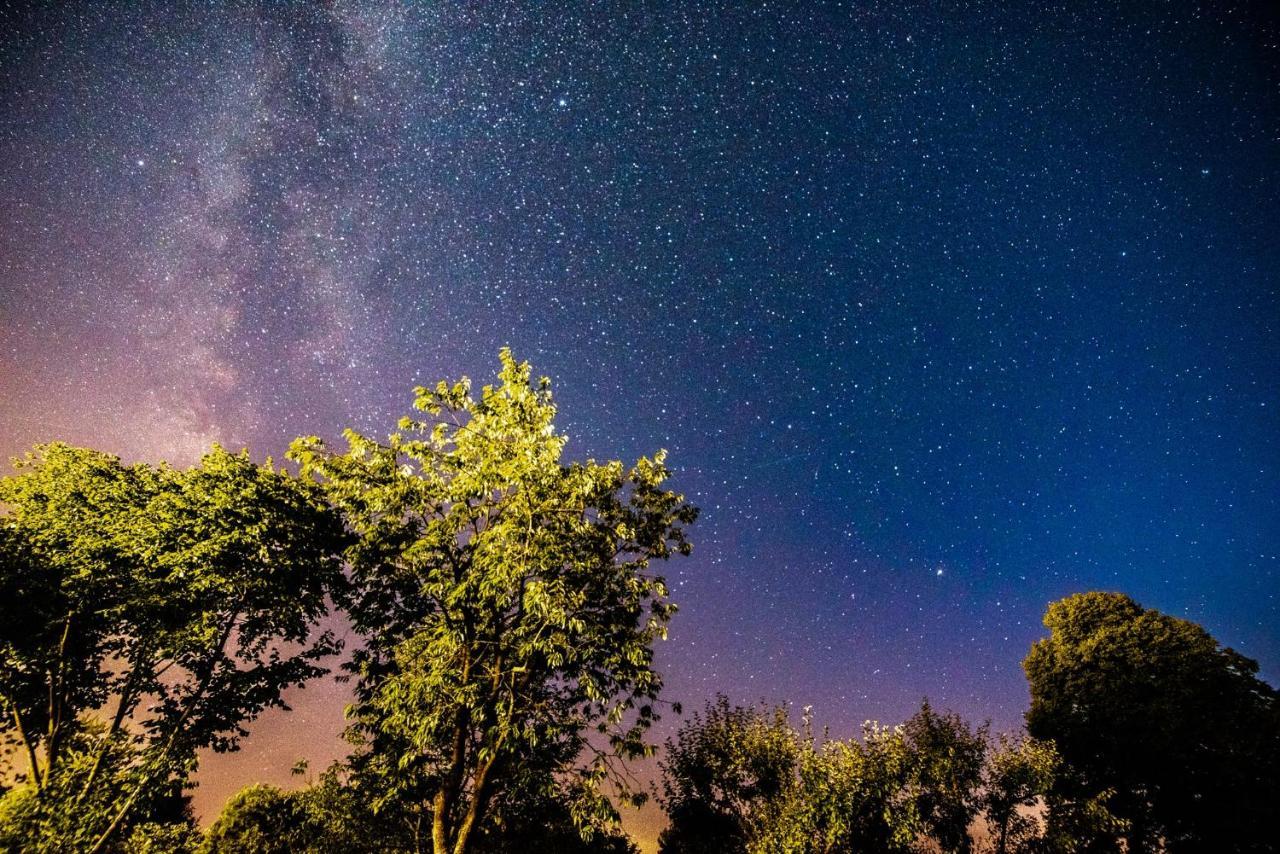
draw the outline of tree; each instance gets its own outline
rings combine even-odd
[[[246,724],[269,706],[283,706],[281,691],[324,672],[317,660],[338,650],[331,633],[312,636],[316,622],[327,610],[326,596],[340,588],[343,528],[315,486],[216,447],[190,470],[129,464],[95,451],[54,444],[41,446],[17,463],[17,474],[0,479],[0,506],[4,507],[0,596],[0,701],[4,705],[3,729],[19,743],[27,763],[24,785],[5,795],[5,821],[28,816],[30,849],[101,851],[158,797],[188,778],[198,749],[234,750]]]
[[[335,763],[308,785],[294,794],[304,812],[309,830],[309,848],[298,849],[325,854],[399,854],[415,851],[413,827],[393,816],[374,814],[372,794],[358,786],[342,763]]]
[[[348,605],[353,625],[368,641],[352,660],[356,689],[351,735],[357,746],[353,769],[381,787],[380,806],[396,803],[430,821],[430,841],[437,854],[463,854],[511,780],[530,767],[575,779],[594,798],[574,800],[581,825],[614,813],[600,786],[609,778],[626,794],[634,793],[619,762],[653,752],[643,736],[654,721],[662,679],[653,666],[653,647],[674,611],[663,578],[650,572],[650,561],[690,551],[682,527],[695,521],[696,509],[662,486],[668,476],[661,452],[626,469],[618,462],[562,463],[565,438],[556,432],[549,380],[532,381],[530,368],[503,350],[498,382],[473,398],[468,380],[416,390],[416,417],[406,417],[384,444],[348,430],[346,453],[333,453],[316,437],[299,439],[289,451],[305,473],[323,482],[357,539],[346,553],[354,589]]]
[[[252,784],[231,797],[206,833],[199,854],[348,854],[404,854],[413,850],[413,838],[399,823],[375,815],[367,794],[352,782],[341,766],[334,764],[308,785],[289,792],[272,785]]]
[[[681,726],[674,740],[668,740],[663,763],[663,802],[671,822],[658,839],[662,854],[695,854],[702,851],[745,852],[748,842],[756,836],[764,815],[793,784],[802,748],[801,739],[788,722],[785,707],[771,709],[731,706],[727,697],[718,694],[716,700]]]
[[[286,792],[274,786],[255,784],[239,791],[228,800],[220,814],[208,830],[201,850],[202,854],[286,854],[318,850],[312,843],[320,841],[324,829],[311,825],[303,799],[296,793]]]
[[[888,728],[867,722],[861,740],[831,741],[816,745],[809,723],[802,734],[790,726],[784,707],[771,710],[732,707],[723,696],[680,729],[663,762],[664,799],[671,823],[659,839],[663,854],[709,851],[808,854],[862,850],[910,852],[923,845],[943,852],[968,852],[971,848],[969,829],[981,806],[982,775],[987,746],[987,726],[972,729],[959,715],[934,711],[927,701],[903,726]]]
[[[1280,798],[1280,708],[1275,690],[1257,678],[1257,663],[1220,644],[1199,625],[1142,607],[1122,594],[1094,592],[1072,596],[1049,605],[1044,621],[1051,635],[1035,643],[1023,664],[1032,691],[1026,726],[1033,737],[1053,740],[1070,770],[1056,779],[1054,796],[1066,802],[1085,803],[1111,790],[1110,810],[1128,825],[1123,834],[1130,850],[1149,850],[1163,844],[1169,851],[1266,851],[1275,838],[1269,815]]]
[[[919,711],[903,725],[902,735],[911,766],[908,787],[914,801],[913,808],[920,818],[924,833],[941,851],[967,854],[973,845],[968,830],[980,808],[980,792],[988,739],[988,729],[984,724],[975,731],[956,713],[936,713],[926,699]]]
[[[1052,743],[1029,738],[1016,739],[1001,734],[988,754],[984,774],[982,806],[991,840],[991,851],[995,854],[1018,854],[1031,851],[1033,845],[1044,838],[1044,821],[1030,812],[1050,793],[1061,767],[1061,758]]]
[[[777,810],[772,811],[748,850],[755,854],[834,854],[838,852],[875,851],[887,854],[908,854],[926,829],[916,801],[908,786],[914,764],[901,728],[886,728],[870,722],[864,725],[862,740],[830,741],[816,748],[810,747],[801,756],[796,784],[790,787]]]

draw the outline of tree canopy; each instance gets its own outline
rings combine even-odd
[[[733,707],[723,695],[679,729],[662,762],[664,800],[670,823],[659,839],[660,854],[692,854],[703,851],[809,854],[852,851],[910,852],[924,846],[943,852],[972,851],[971,825],[985,809],[989,820],[997,816],[984,796],[984,779],[997,777],[987,770],[990,742],[986,726],[974,729],[955,713],[937,713],[927,701],[904,725],[889,728],[868,721],[859,739],[817,741],[807,720],[802,732],[791,725],[785,707],[763,708]],[[1011,796],[1019,804],[1046,791],[1024,782]],[[1011,844],[1001,851],[1023,850]]]
[[[1218,643],[1202,626],[1143,607],[1123,594],[1094,592],[1071,596],[1050,605],[1043,621],[1051,634],[1036,643],[1023,663],[1032,692],[1026,727],[1034,737],[1053,740],[1070,772],[1059,776],[1056,795],[1077,800],[1113,791],[1110,809],[1129,824],[1123,835],[1131,850],[1149,850],[1161,844],[1169,851],[1267,851],[1274,842],[1273,811],[1280,798],[1280,709],[1276,691],[1257,677],[1257,663]]]
[[[663,800],[670,822],[658,840],[662,854],[694,854],[703,850],[742,851],[755,836],[767,813],[792,784],[804,745],[799,735],[789,724],[786,707],[764,708],[734,706],[721,694],[700,713],[695,713],[667,743],[663,762]]]
[[[1061,759],[1053,744],[1028,737],[1019,738],[1001,734],[992,746],[985,765],[981,799],[988,822],[991,854],[1007,854],[1030,849],[1045,835],[1046,827],[1042,817],[1032,810],[1053,787],[1061,768]]]
[[[0,848],[24,852],[410,854],[636,854],[614,804],[646,797],[631,760],[653,755],[652,728],[669,705],[654,654],[674,612],[660,562],[691,552],[686,533],[698,511],[671,489],[663,451],[633,463],[567,460],[549,382],[503,350],[496,381],[474,394],[467,379],[415,390],[414,409],[384,441],[349,430],[342,451],[308,436],[290,446],[297,474],[215,447],[192,467],[123,462],[107,453],[55,443],[35,447],[0,482]],[[1043,620],[1049,631],[1023,661],[1032,696],[1025,731],[998,735],[925,703],[899,727],[867,721],[857,737],[815,736],[810,709],[798,728],[785,705],[736,706],[722,695],[680,725],[659,764],[668,825],[659,838],[660,854],[841,854],[858,851],[976,854],[1084,854],[1273,850],[1270,810],[1280,799],[1280,696],[1258,677],[1257,663],[1218,643],[1202,626],[1142,607],[1123,594],[1093,592],[1051,603]],[[207,830],[197,828],[188,795],[199,750],[236,750],[256,717],[320,674],[341,645],[320,623],[340,613],[360,637],[343,673],[353,689],[347,731],[352,753],[295,791],[253,784],[232,797]]]

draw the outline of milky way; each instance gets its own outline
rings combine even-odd
[[[1125,590],[1144,604],[1196,620],[1279,676],[1280,444],[1279,38],[1274,19],[1247,6],[1070,2],[1059,5],[983,4],[468,4],[0,4],[0,454],[58,437],[136,458],[190,462],[212,441],[278,456],[293,435],[389,430],[420,381],[492,374],[502,344],[554,379],[570,454],[629,458],[667,446],[681,487],[704,509],[694,558],[669,568],[681,612],[662,654],[673,697],[695,706],[716,691],[809,704],[843,734],[862,719],[901,720],[920,698],[1013,727],[1027,702],[1019,666],[1048,600],[1090,587]],[[298,696],[294,716],[265,720],[243,755],[205,770],[207,797],[287,767],[297,755],[336,756],[342,691],[321,685]]]

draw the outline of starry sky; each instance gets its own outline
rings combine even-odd
[[[570,456],[630,457],[668,447],[680,488],[703,507],[694,557],[668,567],[681,611],[661,655],[672,697],[695,707],[714,692],[806,704],[843,734],[864,719],[902,720],[921,698],[1011,728],[1028,699],[1019,667],[1048,600],[1089,588],[1124,590],[1146,605],[1194,619],[1280,677],[1280,191],[1280,28],[1261,3],[1056,3],[54,3],[0,7],[0,456],[55,437],[136,458],[190,463],[213,441],[278,457],[294,435],[389,431],[419,382],[492,375],[503,344],[554,379]],[[338,756],[342,689],[320,684],[297,696],[294,715],[264,719],[244,753],[207,764],[201,798],[216,799],[253,778],[279,778],[298,755]]]

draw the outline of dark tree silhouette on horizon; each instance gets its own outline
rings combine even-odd
[[[1053,741],[1067,766],[1055,785],[1055,797],[1076,802],[1109,790],[1114,793],[1107,806],[1131,826],[1123,835],[1131,851],[1152,850],[1163,844],[1169,852],[1207,851],[1241,852],[1275,850],[1274,810],[1280,799],[1280,706],[1275,689],[1257,678],[1257,663],[1218,643],[1202,626],[1143,607],[1121,593],[1090,592],[1071,596],[1050,605],[1043,621],[1051,634],[1034,645],[1024,664],[1032,695],[1026,726],[1032,736]]]

